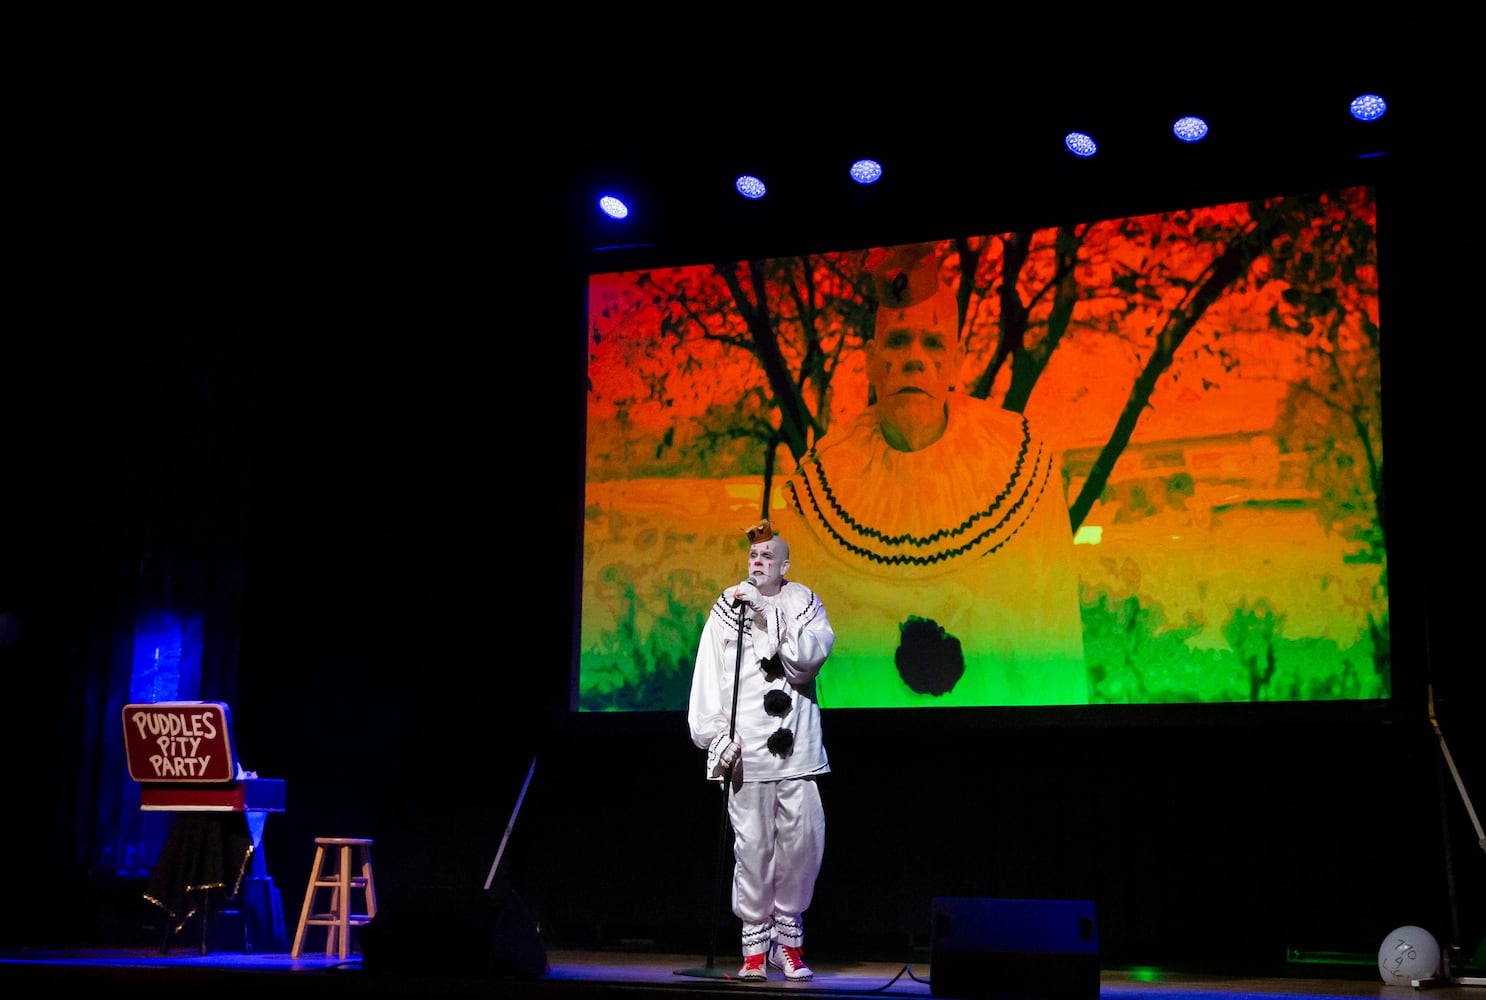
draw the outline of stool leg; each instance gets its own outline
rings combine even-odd
[[[377,908],[373,875],[370,844],[361,847],[362,855],[362,874],[364,883],[367,908],[366,917],[370,919],[376,916]]]
[[[330,892],[329,903],[325,916],[329,918],[330,922],[326,927],[326,936],[323,954],[328,957],[335,955],[337,948],[337,940],[339,932],[338,915],[340,908],[340,891],[338,886],[334,885],[329,887]]]
[[[337,928],[339,935],[339,958],[344,962],[349,956],[349,918],[352,907],[351,900],[351,872],[352,850],[350,845],[343,845],[340,849],[339,883],[338,892],[340,907],[336,910]]]
[[[316,890],[316,882],[319,881],[325,854],[323,847],[317,845],[311,872],[290,956],[297,959],[301,953],[308,920],[311,912]]]

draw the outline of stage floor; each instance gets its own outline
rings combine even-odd
[[[706,956],[548,950],[549,971],[541,977],[519,979],[461,974],[456,956],[434,952],[417,956],[415,969],[400,968],[397,974],[364,970],[359,954],[342,963],[336,956],[308,955],[295,959],[284,953],[237,954],[174,950],[162,956],[156,948],[0,952],[0,990],[6,997],[60,995],[71,989],[105,989],[117,995],[159,998],[181,996],[278,998],[311,995],[574,998],[710,995],[743,989],[757,995],[855,997],[932,997],[932,968],[889,963],[812,961],[815,975],[811,981],[789,982],[775,969],[766,982],[745,982],[732,979],[736,961],[707,963]],[[1434,1000],[1486,1000],[1486,991],[1475,979],[1447,981],[1416,987],[1360,978],[1238,978],[1145,970],[1101,970],[1100,1000],[1205,1000],[1280,1000],[1291,997],[1373,998],[1402,1000],[1418,993]],[[985,997],[995,996],[996,969],[987,968]]]

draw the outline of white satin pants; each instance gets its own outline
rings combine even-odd
[[[728,806],[734,837],[735,864],[731,898],[733,912],[743,923],[743,955],[766,953],[772,941],[795,947],[802,947],[802,914],[810,905],[823,858],[825,818],[817,781],[805,777],[763,782],[743,782],[731,788]]]

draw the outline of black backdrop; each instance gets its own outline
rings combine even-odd
[[[724,906],[717,882],[718,791],[702,780],[680,716],[572,717],[566,711],[581,474],[584,232],[570,214],[539,216],[582,187],[570,157],[648,149],[613,126],[582,134],[583,116],[558,99],[547,116],[485,80],[451,74],[431,82],[259,81],[204,91],[167,79],[101,89],[38,112],[16,284],[19,308],[5,339],[7,430],[3,604],[24,627],[0,652],[10,692],[5,856],[31,906],[5,908],[3,946],[128,938],[139,918],[136,889],[99,865],[98,803],[115,793],[100,732],[139,608],[171,601],[200,611],[206,623],[203,694],[233,703],[244,765],[289,783],[289,810],[269,820],[266,855],[293,921],[316,835],[375,836],[385,891],[482,882],[533,756],[537,770],[508,849],[509,874],[552,944],[706,949],[711,918]],[[1399,707],[1384,715],[1265,713],[1223,720],[1145,713],[1076,726],[1025,726],[985,715],[830,714],[829,849],[809,924],[812,953],[922,959],[934,895],[1095,898],[1107,961],[1280,965],[1288,949],[1369,954],[1393,926],[1418,922],[1472,950],[1482,935],[1486,864],[1428,727],[1422,692],[1429,681],[1464,778],[1482,786],[1481,671],[1470,529],[1479,489],[1470,405],[1479,368],[1470,249],[1480,210],[1442,115],[1412,134],[1380,195],[1389,543]],[[541,179],[541,195],[522,199],[507,184]],[[724,954],[733,953],[735,922],[722,911]]]

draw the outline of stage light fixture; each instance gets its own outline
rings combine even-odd
[[[850,177],[859,184],[866,185],[874,183],[881,178],[883,172],[881,164],[877,161],[872,159],[859,159],[850,166]]]
[[[1349,107],[1351,115],[1359,121],[1370,122],[1381,118],[1387,109],[1386,101],[1379,95],[1369,93],[1360,95],[1352,100]]]
[[[599,208],[609,217],[618,220],[626,219],[630,211],[628,207],[621,199],[611,195],[605,195],[599,198]]]
[[[1193,143],[1201,140],[1207,135],[1209,128],[1207,123],[1204,119],[1194,116],[1184,116],[1173,123],[1173,133],[1181,142]]]
[[[745,174],[738,177],[735,183],[735,187],[742,196],[751,200],[761,199],[766,193],[766,187],[762,180],[752,175]]]
[[[1098,150],[1097,144],[1093,138],[1085,133],[1075,131],[1069,133],[1065,136],[1064,143],[1068,150],[1076,156],[1083,158],[1092,157]]]

